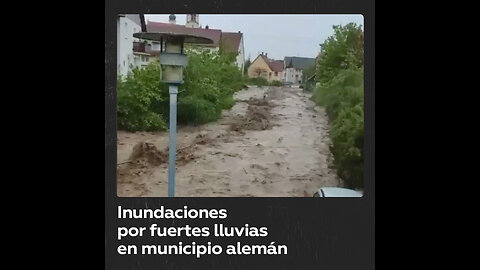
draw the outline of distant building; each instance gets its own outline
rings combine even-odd
[[[199,14],[187,14],[187,20],[185,25],[176,24],[176,20],[175,15],[171,14],[169,18],[169,23],[163,23],[159,22],[147,21],[146,26],[146,32],[166,32],[190,34],[206,37],[213,40],[213,44],[199,44],[187,45],[192,48],[206,49],[217,53],[222,45],[224,50],[236,54],[236,64],[243,73],[245,63],[243,35],[240,31],[236,32],[223,32],[219,29],[212,29],[207,26],[203,29],[199,24]],[[154,42],[153,41],[151,51],[160,50],[159,42]]]
[[[119,14],[117,20],[117,74],[121,76],[126,76],[133,68],[143,68],[156,59],[160,46],[160,42],[145,41],[141,41],[137,38],[132,37],[134,33],[147,31],[146,30],[143,14]]]
[[[185,27],[190,28],[198,28],[200,27],[199,22],[199,15],[197,14],[187,14],[186,18],[186,22]]]
[[[267,54],[262,53],[258,55],[248,68],[248,77],[253,78],[262,77],[266,79],[266,80],[270,82],[274,81],[278,81],[282,82],[284,77],[284,60],[277,60],[269,59]]]
[[[157,50],[156,45],[160,46],[159,45],[159,44],[144,42],[146,41],[142,42],[134,42],[133,48],[134,62],[133,68],[143,68],[145,67],[152,62],[158,60],[157,56],[159,55],[159,47]]]
[[[124,76],[134,67],[135,63],[135,57],[133,53],[133,48],[134,42],[138,41],[138,39],[133,37],[133,33],[140,32],[142,31],[142,20],[140,14],[120,14],[117,18],[117,74]]]
[[[316,58],[294,57],[285,57],[284,60],[284,82],[288,84],[301,84],[304,82],[303,71],[316,65]]]

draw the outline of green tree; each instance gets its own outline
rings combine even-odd
[[[244,69],[244,74],[248,74],[248,68],[250,67],[251,63],[251,61],[249,57],[245,62]]]
[[[321,51],[317,61],[316,72],[316,78],[320,85],[315,90],[312,98],[316,103],[325,107],[332,125],[330,136],[332,142],[331,149],[335,158],[334,162],[339,176],[344,180],[347,186],[352,188],[363,187],[364,147],[363,143],[364,139],[364,64],[363,33],[361,26],[351,23],[344,26],[334,26],[334,35],[328,38],[321,46]]]
[[[362,67],[364,62],[364,51],[363,32],[360,25],[359,27],[354,23],[350,23],[344,26],[338,25],[333,27],[334,35],[329,37],[321,46],[321,51],[317,66],[317,80],[320,82],[325,82],[331,79],[341,70],[352,68],[354,69]]]

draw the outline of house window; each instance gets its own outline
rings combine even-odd
[[[275,72],[275,76],[278,76],[278,72]]]
[[[296,73],[295,78],[298,78],[298,74],[297,75]]]

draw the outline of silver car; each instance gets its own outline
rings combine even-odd
[[[363,195],[361,192],[350,189],[334,187],[326,187],[318,189],[318,191],[314,193],[313,197],[362,197]]]

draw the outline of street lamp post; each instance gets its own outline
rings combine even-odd
[[[169,84],[170,105],[169,120],[169,158],[168,181],[168,197],[175,197],[176,144],[177,108],[177,102],[178,86],[183,83],[183,70],[186,66],[188,61],[186,54],[184,54],[184,43],[194,43],[198,44],[203,43],[214,43],[211,39],[191,34],[191,30],[186,29],[181,32],[147,32],[135,33],[133,36],[140,39],[160,41],[160,50],[159,59],[161,67],[162,82]]]

